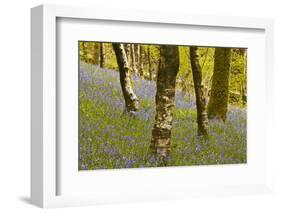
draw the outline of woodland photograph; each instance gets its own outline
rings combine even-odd
[[[234,164],[247,164],[247,48],[230,47],[210,47],[175,45],[126,43],[115,43],[88,41],[78,41],[79,83],[79,170],[136,168]]]

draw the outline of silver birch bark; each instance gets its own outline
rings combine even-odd
[[[138,110],[139,106],[139,101],[133,89],[131,80],[130,75],[130,68],[128,64],[127,57],[124,49],[124,45],[122,44],[116,43],[112,43],[114,51],[115,51],[117,61],[119,69],[120,77],[120,81],[123,94],[125,102],[125,112],[130,113],[128,114],[133,114]]]
[[[166,165],[166,160],[171,148],[171,136],[173,115],[173,111],[175,104],[175,92],[176,78],[179,68],[179,54],[178,47],[174,46],[162,45],[160,49],[160,55],[159,70],[157,78],[156,106],[155,123],[152,130],[152,136],[151,143],[150,147],[152,151],[160,161],[162,165]]]

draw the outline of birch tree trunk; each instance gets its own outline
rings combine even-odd
[[[123,44],[116,43],[112,43],[114,51],[115,51],[117,61],[119,69],[120,77],[120,81],[123,94],[125,102],[125,112],[130,113],[128,114],[133,114],[138,110],[139,106],[139,102],[137,97],[133,89],[130,76],[130,70],[127,59]]]
[[[199,55],[198,48],[196,47],[190,47],[190,59],[193,77],[196,100],[197,112],[198,133],[199,136],[203,136],[207,137],[208,135],[208,130],[207,132],[208,126],[208,119],[206,107],[206,95],[204,92],[204,86],[202,83],[202,72],[201,67],[199,61]]]
[[[135,50],[135,44],[131,44],[130,46],[131,50],[130,48],[131,55],[131,59],[132,63],[131,62],[133,72],[136,73],[137,73],[136,63]]]
[[[140,61],[140,45],[138,44],[134,44],[135,59],[136,67],[137,72],[139,72],[139,68],[141,67],[139,67]]]
[[[179,68],[179,54],[178,47],[174,46],[162,45],[160,49],[160,56],[159,69],[157,79],[156,105],[156,111],[155,122],[154,126],[152,130],[152,136],[151,143],[150,147],[152,151],[161,162],[166,166],[166,160],[171,148],[170,146],[171,140],[172,121],[173,117],[173,111],[175,104],[175,92],[176,78]]]
[[[231,52],[231,48],[216,48],[215,51],[215,55],[214,70],[211,90],[211,94],[207,110],[208,110],[208,118],[211,119],[215,119],[224,121],[226,120],[228,104],[229,92],[229,82],[230,72]]]
[[[124,44],[125,54],[126,52],[128,66],[131,67],[131,51],[130,44]]]

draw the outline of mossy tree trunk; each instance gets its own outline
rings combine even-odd
[[[115,51],[117,62],[119,69],[120,77],[120,81],[123,94],[125,102],[125,112],[130,113],[128,114],[133,114],[138,110],[139,106],[139,102],[137,97],[133,89],[131,80],[130,75],[130,68],[128,64],[127,58],[123,44],[116,43],[112,43],[114,51]]]
[[[243,61],[244,65],[243,63],[243,69],[241,87],[241,102],[243,105],[246,104],[246,83],[247,67],[247,49],[242,49],[241,52],[242,55],[244,60]]]
[[[206,96],[204,92],[204,86],[202,83],[202,74],[201,67],[199,61],[199,55],[198,48],[196,47],[190,47],[190,59],[193,77],[194,86],[196,99],[197,113],[198,133],[199,136],[203,136],[207,137],[208,135],[208,119],[206,107]]]
[[[208,118],[211,119],[215,119],[224,121],[226,120],[228,104],[229,92],[229,79],[230,75],[231,53],[231,48],[216,48],[215,51],[215,55],[214,70],[212,82],[211,93],[209,102],[207,110],[208,112]]]
[[[157,77],[156,107],[155,123],[152,130],[152,136],[151,143],[150,147],[152,151],[160,161],[162,163],[166,166],[166,160],[171,148],[170,146],[171,142],[171,135],[173,115],[173,111],[175,104],[175,92],[176,78],[179,68],[179,51],[177,46],[162,45],[160,49],[160,56],[159,69]]]

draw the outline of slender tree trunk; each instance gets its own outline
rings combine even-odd
[[[140,65],[140,45],[138,44],[134,44],[135,59],[136,67],[137,72],[139,73]]]
[[[144,58],[144,50],[143,45],[140,45],[140,49],[139,60],[139,68],[140,76],[143,77],[144,75],[144,68],[143,64]]]
[[[85,61],[86,57],[85,46],[85,42],[79,42],[79,50],[80,60]]]
[[[136,63],[135,50],[135,44],[131,44],[130,46],[131,50],[130,48],[131,55],[132,67],[133,72],[136,73],[137,73]]]
[[[126,53],[128,66],[131,67],[131,51],[130,44],[124,44],[125,52]]]
[[[246,77],[247,73],[246,75],[247,65],[247,50],[245,49],[243,49],[242,53],[244,61],[243,59],[244,66],[243,64],[243,71],[242,76],[243,74],[241,85],[242,90],[241,93],[241,103],[244,105],[246,102],[246,91],[245,93],[246,89]]]
[[[159,70],[159,66],[156,66],[155,70],[153,70],[156,76],[157,76],[157,74]],[[159,64],[160,60],[160,56],[158,57],[156,57],[156,63]],[[160,46],[155,46],[158,52],[159,54],[160,52]]]
[[[103,69],[104,65],[104,44],[102,43],[100,43],[100,67],[102,67]]]
[[[148,65],[149,79],[152,80],[153,78],[152,70],[151,63],[151,53],[150,46],[148,46]]]
[[[166,160],[171,148],[170,146],[171,140],[172,121],[173,117],[173,111],[175,104],[175,92],[176,78],[179,68],[179,54],[178,47],[174,46],[162,45],[160,49],[160,57],[159,70],[157,80],[156,105],[156,111],[155,122],[154,126],[152,130],[152,136],[150,148],[156,156],[158,160],[159,158],[163,164],[166,165]]]
[[[226,120],[228,104],[229,92],[229,80],[230,72],[231,52],[231,48],[216,48],[215,51],[215,55],[214,70],[211,90],[211,94],[208,106],[208,115],[209,119],[216,119],[224,121]]]
[[[196,47],[190,47],[190,57],[192,72],[193,76],[194,86],[196,98],[197,113],[198,133],[199,136],[203,136],[207,137],[208,135],[208,130],[207,132],[208,126],[208,120],[206,106],[206,97],[204,91],[204,86],[202,83],[202,74],[201,67],[199,61],[199,55],[198,48]]]
[[[93,46],[93,54],[92,52],[93,56],[93,64],[99,65],[100,52],[99,48],[100,50],[100,46],[99,43],[94,43]]]
[[[119,69],[120,77],[120,81],[123,94],[125,102],[125,112],[130,113],[128,114],[133,114],[138,110],[139,106],[139,102],[137,97],[132,87],[132,85],[130,75],[130,70],[127,59],[123,44],[116,43],[112,43],[114,51],[115,51],[117,61]]]

